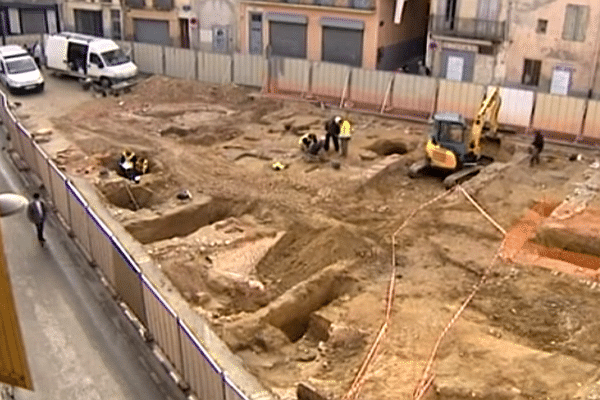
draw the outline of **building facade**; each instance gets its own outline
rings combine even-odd
[[[235,49],[234,36],[235,11],[234,0],[124,0],[124,27],[125,37],[129,40],[179,47],[226,53]]]
[[[428,0],[305,0],[271,1],[241,0],[238,25],[240,49],[242,53],[301,58],[313,61],[322,61],[338,63],[370,69],[396,70],[407,61],[424,54],[427,28]]]
[[[598,55],[600,40],[600,2],[592,0],[549,0],[533,2],[525,0],[432,0],[427,51],[427,61],[436,76],[452,79],[487,84],[500,84],[515,87],[531,88],[550,93],[580,96],[587,96],[593,88],[597,92]]]
[[[122,8],[119,0],[104,0],[100,1],[84,0],[63,0],[63,10],[64,30],[97,36],[119,39],[123,39],[122,20],[123,22]]]
[[[0,2],[0,28],[3,36],[14,35],[42,33],[55,33],[61,28],[59,11],[60,7],[56,1],[30,0],[24,0],[22,1],[4,1]]]

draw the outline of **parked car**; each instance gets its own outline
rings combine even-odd
[[[29,53],[21,47],[16,45],[7,45],[5,46],[0,46],[0,79],[2,82],[11,93],[31,91],[41,92],[44,88],[44,79],[36,63]]]
[[[89,79],[100,84],[104,87],[125,87],[136,82],[134,78],[138,75],[138,68],[113,40],[75,33],[63,32],[58,34],[50,35],[47,40],[45,49],[46,67],[49,70],[84,79]]]

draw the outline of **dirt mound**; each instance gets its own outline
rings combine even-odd
[[[282,293],[298,282],[302,281],[327,266],[341,261],[365,257],[371,254],[373,248],[366,239],[341,226],[318,230],[302,225],[297,225],[288,231],[275,247],[271,249],[257,267],[257,272],[263,282],[272,282],[278,293]]]

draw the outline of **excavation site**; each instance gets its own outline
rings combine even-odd
[[[484,399],[600,399],[600,288],[598,281],[600,262],[600,151],[548,144],[542,153],[540,165],[528,166],[529,135],[505,134],[494,155],[495,162],[448,192],[437,174],[410,179],[408,166],[423,158],[429,125],[335,109],[317,102],[274,99],[250,89],[154,76],[142,81],[127,94],[96,98],[88,93],[85,100],[48,120],[53,136],[42,145],[67,175],[90,181],[111,214],[145,250],[194,310],[205,318],[251,373],[280,400],[343,399],[361,373],[359,400],[408,400],[427,383],[426,398],[444,400]],[[349,119],[354,128],[346,158],[332,151],[309,158],[299,150],[299,138],[308,133],[325,136],[324,123],[336,115]],[[119,157],[126,148],[149,163],[137,183],[119,173]]]

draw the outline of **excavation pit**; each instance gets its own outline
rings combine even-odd
[[[507,234],[505,254],[513,254],[513,260],[522,263],[552,269],[571,274],[595,277],[600,267],[600,244],[598,244],[600,215],[600,210],[586,210],[568,219],[558,220],[551,217],[553,211],[559,204],[555,202],[539,202],[522,218],[515,224]]]
[[[232,216],[238,216],[243,214],[252,207],[246,203],[237,203],[233,201],[221,199],[216,199],[209,196],[195,196],[192,202],[174,206],[163,214],[159,215],[154,214],[147,217],[141,217],[125,224],[125,229],[135,238],[142,243],[146,244],[175,237],[184,237],[203,227]]]
[[[347,274],[345,265],[335,264],[326,268],[307,280],[296,285],[274,301],[267,308],[265,319],[268,323],[284,332],[291,342],[296,342],[307,333],[312,313],[327,305],[337,298],[350,290],[355,281]]]
[[[376,141],[365,149],[372,151],[380,156],[388,156],[394,154],[405,154],[408,152],[408,148],[407,144],[403,141],[396,139],[388,140],[390,139],[381,139]]]

